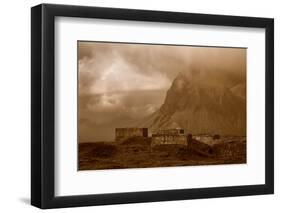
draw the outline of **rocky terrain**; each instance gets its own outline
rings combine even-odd
[[[151,138],[138,137],[134,138],[131,138],[122,142],[107,142],[85,143],[79,143],[79,162],[78,169],[81,170],[117,169],[126,168],[138,168],[159,167],[182,166],[208,165],[227,164],[239,164],[246,163],[246,143],[245,138],[239,137],[233,137],[229,138],[227,136],[219,141],[221,142],[210,145],[194,140],[189,141],[188,146],[178,145],[161,145],[151,148]]]

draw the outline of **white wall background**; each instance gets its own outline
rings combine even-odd
[[[1,143],[0,156],[0,212],[39,212],[40,210],[29,205],[30,189],[30,7],[43,2],[35,0],[23,1],[1,1],[1,9],[0,57],[1,61],[0,72],[0,95],[1,99],[0,110],[0,139]],[[63,0],[51,1],[45,0],[44,3],[75,4],[94,6],[117,7],[157,10],[164,10],[188,12],[218,14],[251,16],[270,17],[275,18],[275,133],[275,195],[211,199],[135,204],[118,205],[50,210],[52,212],[124,212],[186,212],[236,212],[277,212],[281,207],[281,132],[278,128],[281,128],[281,102],[280,91],[281,75],[278,71],[281,67],[279,59],[281,52],[280,40],[281,36],[281,21],[280,4],[278,0],[254,1],[236,0],[231,1],[219,0],[206,1],[200,0],[192,1],[184,0],[150,1],[140,0],[136,1],[124,0],[115,1],[89,0]]]

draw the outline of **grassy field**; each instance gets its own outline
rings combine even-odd
[[[137,168],[160,167],[206,165],[229,164],[241,164],[246,163],[246,143],[245,139],[231,137],[233,138],[212,145],[208,145],[195,140],[190,141],[188,146],[176,145],[161,145],[153,147],[150,146],[151,138],[146,138],[139,137],[135,138],[132,138],[122,142],[103,142],[81,143],[79,145],[79,170],[117,169],[126,168]]]

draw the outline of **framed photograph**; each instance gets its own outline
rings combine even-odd
[[[31,8],[31,113],[31,154],[31,204],[40,208],[53,208],[191,199],[270,194],[274,192],[274,21],[270,18],[247,17],[125,9],[77,6],[43,4]]]

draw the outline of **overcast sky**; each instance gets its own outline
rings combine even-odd
[[[199,80],[205,84],[224,85],[230,88],[246,81],[246,49],[230,48],[218,48],[183,46],[153,45],[111,43],[89,42],[78,42],[79,102],[79,142],[92,141],[114,140],[114,127],[124,127],[133,125],[138,121],[154,112],[160,107],[164,100],[166,92],[169,88],[173,80],[180,71],[194,80]]]

